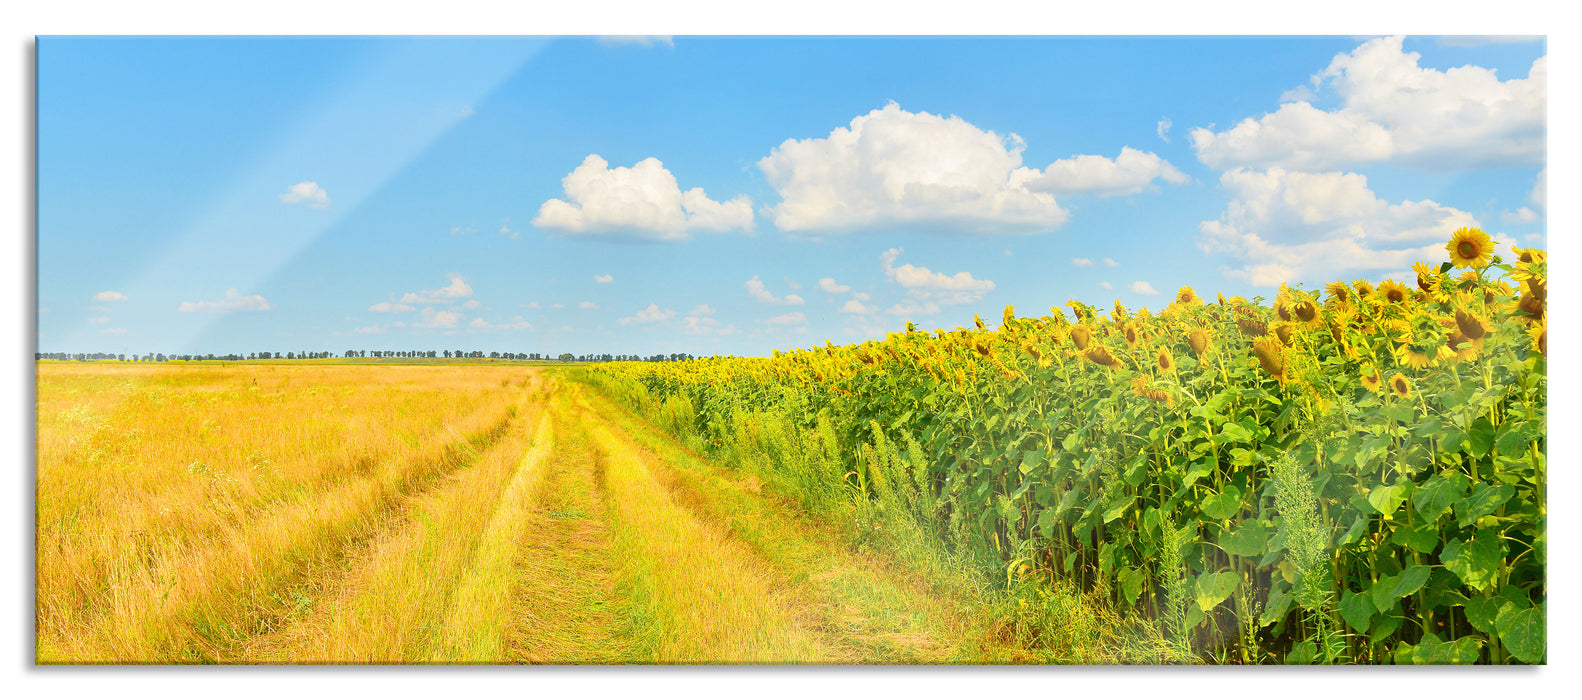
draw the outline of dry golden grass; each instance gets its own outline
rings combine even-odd
[[[294,607],[292,592],[326,569],[333,569],[349,543],[370,534],[400,499],[459,467],[467,452],[497,440],[531,371],[525,368],[453,367],[268,366],[190,367],[42,364],[38,366],[36,648],[39,663],[174,662],[226,660],[233,643],[268,630]]]

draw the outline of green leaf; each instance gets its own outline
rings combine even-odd
[[[1404,424],[1411,424],[1415,423],[1416,413],[1412,407],[1398,404],[1394,404],[1383,408],[1379,411],[1383,416]]]
[[[1218,494],[1211,495],[1205,498],[1201,505],[1202,512],[1209,517],[1216,520],[1225,520],[1235,515],[1240,509],[1242,493],[1238,488],[1232,485],[1228,485]]]
[[[1454,505],[1454,511],[1459,527],[1465,528],[1481,516],[1491,514],[1512,497],[1515,491],[1514,486],[1506,484],[1495,486],[1485,483],[1479,483],[1473,486],[1471,494]]]
[[[1396,484],[1374,488],[1368,495],[1367,499],[1369,504],[1387,520],[1393,519],[1393,514],[1398,510],[1406,498],[1406,486]]]
[[[1375,610],[1369,595],[1363,594],[1357,594],[1348,590],[1343,592],[1340,607],[1342,616],[1350,627],[1360,634],[1367,634],[1370,624],[1371,618]]]
[[[1317,655],[1317,651],[1316,642],[1312,639],[1304,639],[1293,646],[1285,659],[1286,665],[1308,665],[1313,663]]]
[[[1240,582],[1240,576],[1234,572],[1223,572],[1219,573],[1206,573],[1197,577],[1195,585],[1195,601],[1202,610],[1209,611],[1232,595],[1235,591]]]
[[[1368,594],[1374,607],[1381,611],[1387,611],[1393,608],[1395,599],[1393,592],[1399,581],[1399,576],[1380,577],[1368,590]]]
[[[1458,664],[1462,665],[1475,663],[1481,655],[1482,640],[1471,636],[1463,637],[1452,642],[1446,643],[1439,639],[1437,635],[1431,633],[1424,636],[1416,647],[1409,663],[1420,664]]]
[[[1497,621],[1498,633],[1501,641],[1514,657],[1525,663],[1534,664],[1542,662],[1546,648],[1546,626],[1544,606],[1540,605],[1520,610],[1514,608],[1502,609]]]
[[[1143,586],[1149,577],[1146,570],[1129,567],[1121,569],[1119,576],[1125,601],[1129,604],[1134,604],[1141,592]]]
[[[1412,527],[1398,526],[1392,536],[1392,543],[1409,548],[1417,552],[1427,554],[1431,553],[1439,541],[1438,528],[1430,524],[1419,524]]]
[[[1212,437],[1213,441],[1219,444],[1226,444],[1234,442],[1241,443],[1248,443],[1252,441],[1253,437],[1252,433],[1245,427],[1238,423],[1226,423],[1220,427],[1220,432]]]
[[[1212,473],[1214,465],[1212,459],[1205,459],[1194,463],[1183,479],[1182,488],[1189,487],[1200,478],[1204,477]]]
[[[1448,471],[1429,478],[1415,490],[1412,499],[1418,513],[1431,522],[1435,520],[1464,496],[1468,481],[1465,475],[1457,471]]]
[[[1494,433],[1494,427],[1485,416],[1479,416],[1469,427],[1468,434],[1470,442],[1471,452],[1476,456],[1486,456],[1493,445]]]
[[[1495,597],[1493,598],[1475,598],[1468,600],[1464,606],[1464,610],[1467,621],[1476,629],[1487,634],[1495,634],[1497,630],[1497,616],[1501,606],[1508,602],[1504,597]]]
[[[1447,543],[1441,553],[1440,558],[1445,567],[1454,573],[1468,586],[1479,591],[1488,590],[1494,583],[1502,557],[1500,543],[1495,536],[1477,537],[1465,544],[1458,538]]]
[[[1120,500],[1113,504],[1105,513],[1103,517],[1103,522],[1108,523],[1118,518],[1125,513],[1135,500],[1135,497],[1130,497]]]
[[[1265,545],[1267,538],[1267,529],[1261,521],[1249,520],[1230,530],[1220,537],[1218,544],[1225,552],[1237,556],[1250,557],[1261,556],[1264,552]]]
[[[1513,422],[1503,425],[1496,440],[1495,446],[1501,454],[1516,455],[1526,451],[1531,441],[1531,436],[1527,429],[1527,422],[1517,423]]]
[[[1400,574],[1398,582],[1392,591],[1392,597],[1397,600],[1415,593],[1427,583],[1431,572],[1431,567],[1424,565],[1415,565],[1409,567]]]
[[[1259,628],[1267,627],[1284,619],[1289,612],[1293,602],[1289,590],[1284,582],[1276,581],[1272,586],[1264,610],[1260,613],[1259,622]]]

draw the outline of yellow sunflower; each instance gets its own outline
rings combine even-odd
[[[1349,285],[1343,281],[1338,281],[1325,284],[1325,289],[1328,295],[1330,301],[1343,304],[1349,302],[1351,295],[1351,289]]]
[[[1204,356],[1211,348],[1211,339],[1209,334],[1205,329],[1199,328],[1195,328],[1188,333],[1188,345],[1194,355],[1200,358]]]
[[[1173,372],[1175,369],[1175,364],[1172,356],[1167,348],[1161,348],[1156,357],[1156,364],[1161,371],[1168,372]]]
[[[1183,286],[1177,293],[1174,302],[1185,305],[1199,305],[1203,302],[1198,296],[1193,288],[1189,286]]]
[[[1119,360],[1109,353],[1107,349],[1101,346],[1095,346],[1087,350],[1085,354],[1085,358],[1094,363],[1108,368],[1112,370],[1120,369],[1123,366]]]
[[[1407,399],[1411,397],[1411,384],[1409,379],[1400,373],[1396,373],[1391,377],[1390,382],[1391,391],[1398,397],[1403,399]]]
[[[1091,340],[1091,329],[1085,325],[1074,325],[1069,332],[1069,338],[1079,351],[1087,349]]]
[[[1371,297],[1374,293],[1374,288],[1371,282],[1364,278],[1360,278],[1352,283],[1352,285],[1360,296],[1364,298]]]
[[[1437,280],[1439,276],[1438,267],[1426,262],[1418,262],[1413,264],[1412,268],[1417,277],[1417,284],[1420,289],[1426,292],[1431,292],[1434,288],[1434,284]]]
[[[1458,268],[1481,267],[1488,264],[1493,255],[1493,242],[1485,232],[1478,228],[1462,227],[1453,232],[1451,239],[1446,245],[1452,264]]]
[[[1377,370],[1371,366],[1363,366],[1360,377],[1362,385],[1368,390],[1373,393],[1378,394],[1382,393],[1382,380]]]
[[[1135,347],[1141,341],[1141,335],[1137,323],[1133,322],[1127,322],[1123,327],[1123,335],[1128,347]]]
[[[1282,346],[1273,339],[1263,338],[1254,342],[1254,351],[1258,361],[1264,370],[1274,378],[1283,383],[1285,378],[1286,364]]]
[[[1541,356],[1547,357],[1547,320],[1542,320],[1532,325],[1526,332],[1532,342],[1533,347],[1536,348]]]
[[[1405,285],[1392,279],[1385,279],[1378,287],[1375,293],[1378,298],[1386,302],[1394,304],[1399,304],[1405,302],[1408,297]]]

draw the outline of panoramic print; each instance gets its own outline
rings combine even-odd
[[[1547,385],[1546,40],[1542,37],[40,37],[37,41],[35,664],[1148,664],[1275,665],[1546,664]]]

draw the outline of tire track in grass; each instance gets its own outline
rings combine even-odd
[[[761,493],[755,479],[734,478],[677,444],[673,439],[628,410],[592,391],[590,409],[631,437],[641,457],[671,493],[673,499],[701,519],[718,524],[768,562],[795,589],[819,627],[865,663],[1001,663],[1033,660],[1027,651],[1001,639],[1000,621],[989,605],[964,590],[948,592],[880,555],[856,552],[844,544],[846,538],[813,520],[790,502],[778,502]]]
[[[516,589],[505,632],[504,659],[513,662],[541,664],[611,664],[632,661],[631,628],[620,623],[624,607],[616,594],[611,536],[605,502],[600,498],[596,472],[599,465],[587,439],[555,404],[557,450],[547,466],[526,522],[515,563]]]
[[[603,487],[614,532],[614,558],[618,568],[617,590],[623,594],[635,661],[642,663],[837,663],[852,660],[802,623],[795,598],[782,592],[778,575],[748,548],[713,524],[701,521],[672,499],[635,450],[585,405],[579,391],[576,418],[603,462]]]
[[[404,516],[392,520],[353,557],[339,573],[321,587],[320,599],[310,612],[282,631],[250,641],[241,654],[253,663],[419,663],[451,660],[435,652],[447,628],[466,627],[471,616],[498,594],[489,591],[490,585],[508,586],[509,580],[474,571],[480,548],[490,547],[488,535],[509,536],[509,514],[493,529],[500,510],[531,489],[541,459],[551,451],[549,417],[536,401],[513,422],[505,437],[438,486],[409,500]],[[459,591],[469,596],[460,611],[452,605]],[[452,632],[452,642],[476,641]],[[493,564],[486,554],[481,563]]]

